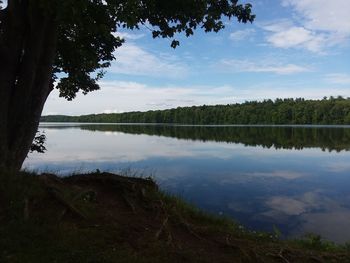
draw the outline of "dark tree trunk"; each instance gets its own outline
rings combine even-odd
[[[53,86],[52,73],[52,67],[55,55],[57,29],[52,15],[35,5],[36,1],[22,0],[10,0],[8,6],[5,10],[0,11],[0,115],[0,169],[12,170],[16,171],[20,169],[28,153],[39,124],[40,118],[44,104]]]

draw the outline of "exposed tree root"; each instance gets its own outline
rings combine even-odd
[[[65,206],[65,208],[74,214],[82,219],[86,220],[88,219],[86,215],[73,205],[67,200],[63,197],[58,188],[54,187],[50,186],[52,187],[47,187],[48,192],[58,201],[63,205]],[[65,212],[64,213],[63,211],[61,216],[63,216]]]
[[[166,216],[161,225],[161,226],[157,232],[156,231],[155,238],[158,239],[159,239],[160,236],[166,227],[168,223],[168,218],[169,220],[168,216]]]
[[[290,263],[288,259],[286,259],[283,255],[284,250],[282,247],[278,255],[285,263]]]
[[[136,210],[135,206],[127,196],[128,195],[124,192],[122,195],[124,201],[127,205],[132,211],[135,215],[136,214]]]

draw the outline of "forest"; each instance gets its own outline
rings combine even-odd
[[[186,107],[180,107],[172,109],[160,110],[152,110],[144,112],[139,111],[122,113],[111,113],[93,114],[77,116],[56,115],[44,116],[40,117],[42,122],[80,122],[103,123],[163,123],[182,124],[205,125],[232,124],[283,124],[288,125],[295,124],[304,125],[308,124],[329,125],[337,125],[350,124],[350,98],[336,97],[325,97],[321,100],[307,100],[303,98],[292,99],[294,98],[258,101],[248,101],[240,104],[216,105],[209,106],[209,105]]]

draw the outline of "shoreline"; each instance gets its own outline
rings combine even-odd
[[[55,260],[59,262],[85,262],[89,259],[93,262],[253,262],[343,262],[350,261],[350,251],[347,245],[339,245],[323,240],[317,235],[301,240],[280,240],[276,234],[250,231],[230,219],[217,217],[206,213],[174,196],[170,196],[159,190],[157,184],[149,178],[124,177],[115,174],[95,172],[62,178],[51,174],[38,175],[25,173],[15,175],[1,174],[1,186],[0,203],[2,207],[0,221],[2,225],[0,239],[0,247],[5,245],[0,256],[1,262],[22,262],[21,259],[27,258],[26,262],[47,262]]]

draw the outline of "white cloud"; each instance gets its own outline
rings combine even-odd
[[[241,72],[260,72],[280,74],[292,74],[311,71],[306,67],[293,64],[286,64],[267,61],[257,62],[250,61],[248,60],[224,59],[220,61],[220,66],[224,68],[224,70],[228,71]]]
[[[234,41],[239,41],[244,40],[250,38],[254,35],[255,31],[254,29],[247,29],[243,30],[240,30],[233,32],[229,35],[229,38]]]
[[[327,40],[327,37],[323,34],[317,34],[313,32],[302,27],[298,27],[294,26],[288,27],[283,28],[284,23],[283,25],[268,26],[264,28],[267,30],[271,29],[269,30],[273,33],[267,37],[267,41],[276,47],[283,48],[289,48],[293,47],[300,48],[304,48],[310,51],[315,52],[320,52],[322,51]]]
[[[76,99],[70,102],[62,98],[58,98],[58,91],[54,90],[50,95],[44,109],[44,115],[50,112],[57,112],[61,114],[70,114],[75,115],[91,113],[112,112],[141,111],[156,109],[163,109],[181,106],[187,106],[209,104],[226,104],[234,101],[233,96],[236,90],[229,86],[208,87],[198,86],[151,86],[135,82],[113,81],[104,81],[99,83],[102,89],[86,95],[78,94]]]
[[[285,6],[290,6],[294,8],[297,12],[305,20],[304,24],[308,29],[315,30],[322,30],[342,34],[350,35],[350,18],[349,20],[350,0],[331,0],[333,1],[325,0],[283,0],[282,4]]]
[[[323,54],[327,48],[340,44],[344,44],[348,41],[350,34],[350,21],[348,18],[348,10],[350,10],[350,1],[346,0],[336,0],[332,1],[326,0],[305,0],[301,1],[297,0],[283,0],[282,5],[286,7],[292,7],[295,12],[295,17],[296,23],[286,20],[275,21],[271,23],[261,25],[262,28],[269,32],[269,34],[266,39],[269,43],[276,47],[283,48],[294,48],[305,49],[312,52]]]
[[[125,32],[117,32],[113,34],[115,37],[119,37],[125,39],[136,40],[144,37],[146,35],[142,34],[138,34]]]
[[[151,53],[133,43],[125,43],[122,47],[118,48],[115,54],[116,60],[112,64],[110,68],[108,68],[108,72],[122,74],[133,75],[150,76],[154,77],[177,78],[182,78],[188,75],[189,69],[187,65],[179,61],[176,57],[172,56]]]
[[[327,74],[325,79],[331,83],[338,84],[350,84],[350,74],[342,73],[334,73],[330,74]]]
[[[117,109],[106,109],[101,112],[103,113],[109,114],[112,113],[121,113],[121,111]]]
[[[2,0],[2,3],[0,0],[0,10],[6,8],[8,3],[8,1],[6,0]]]

